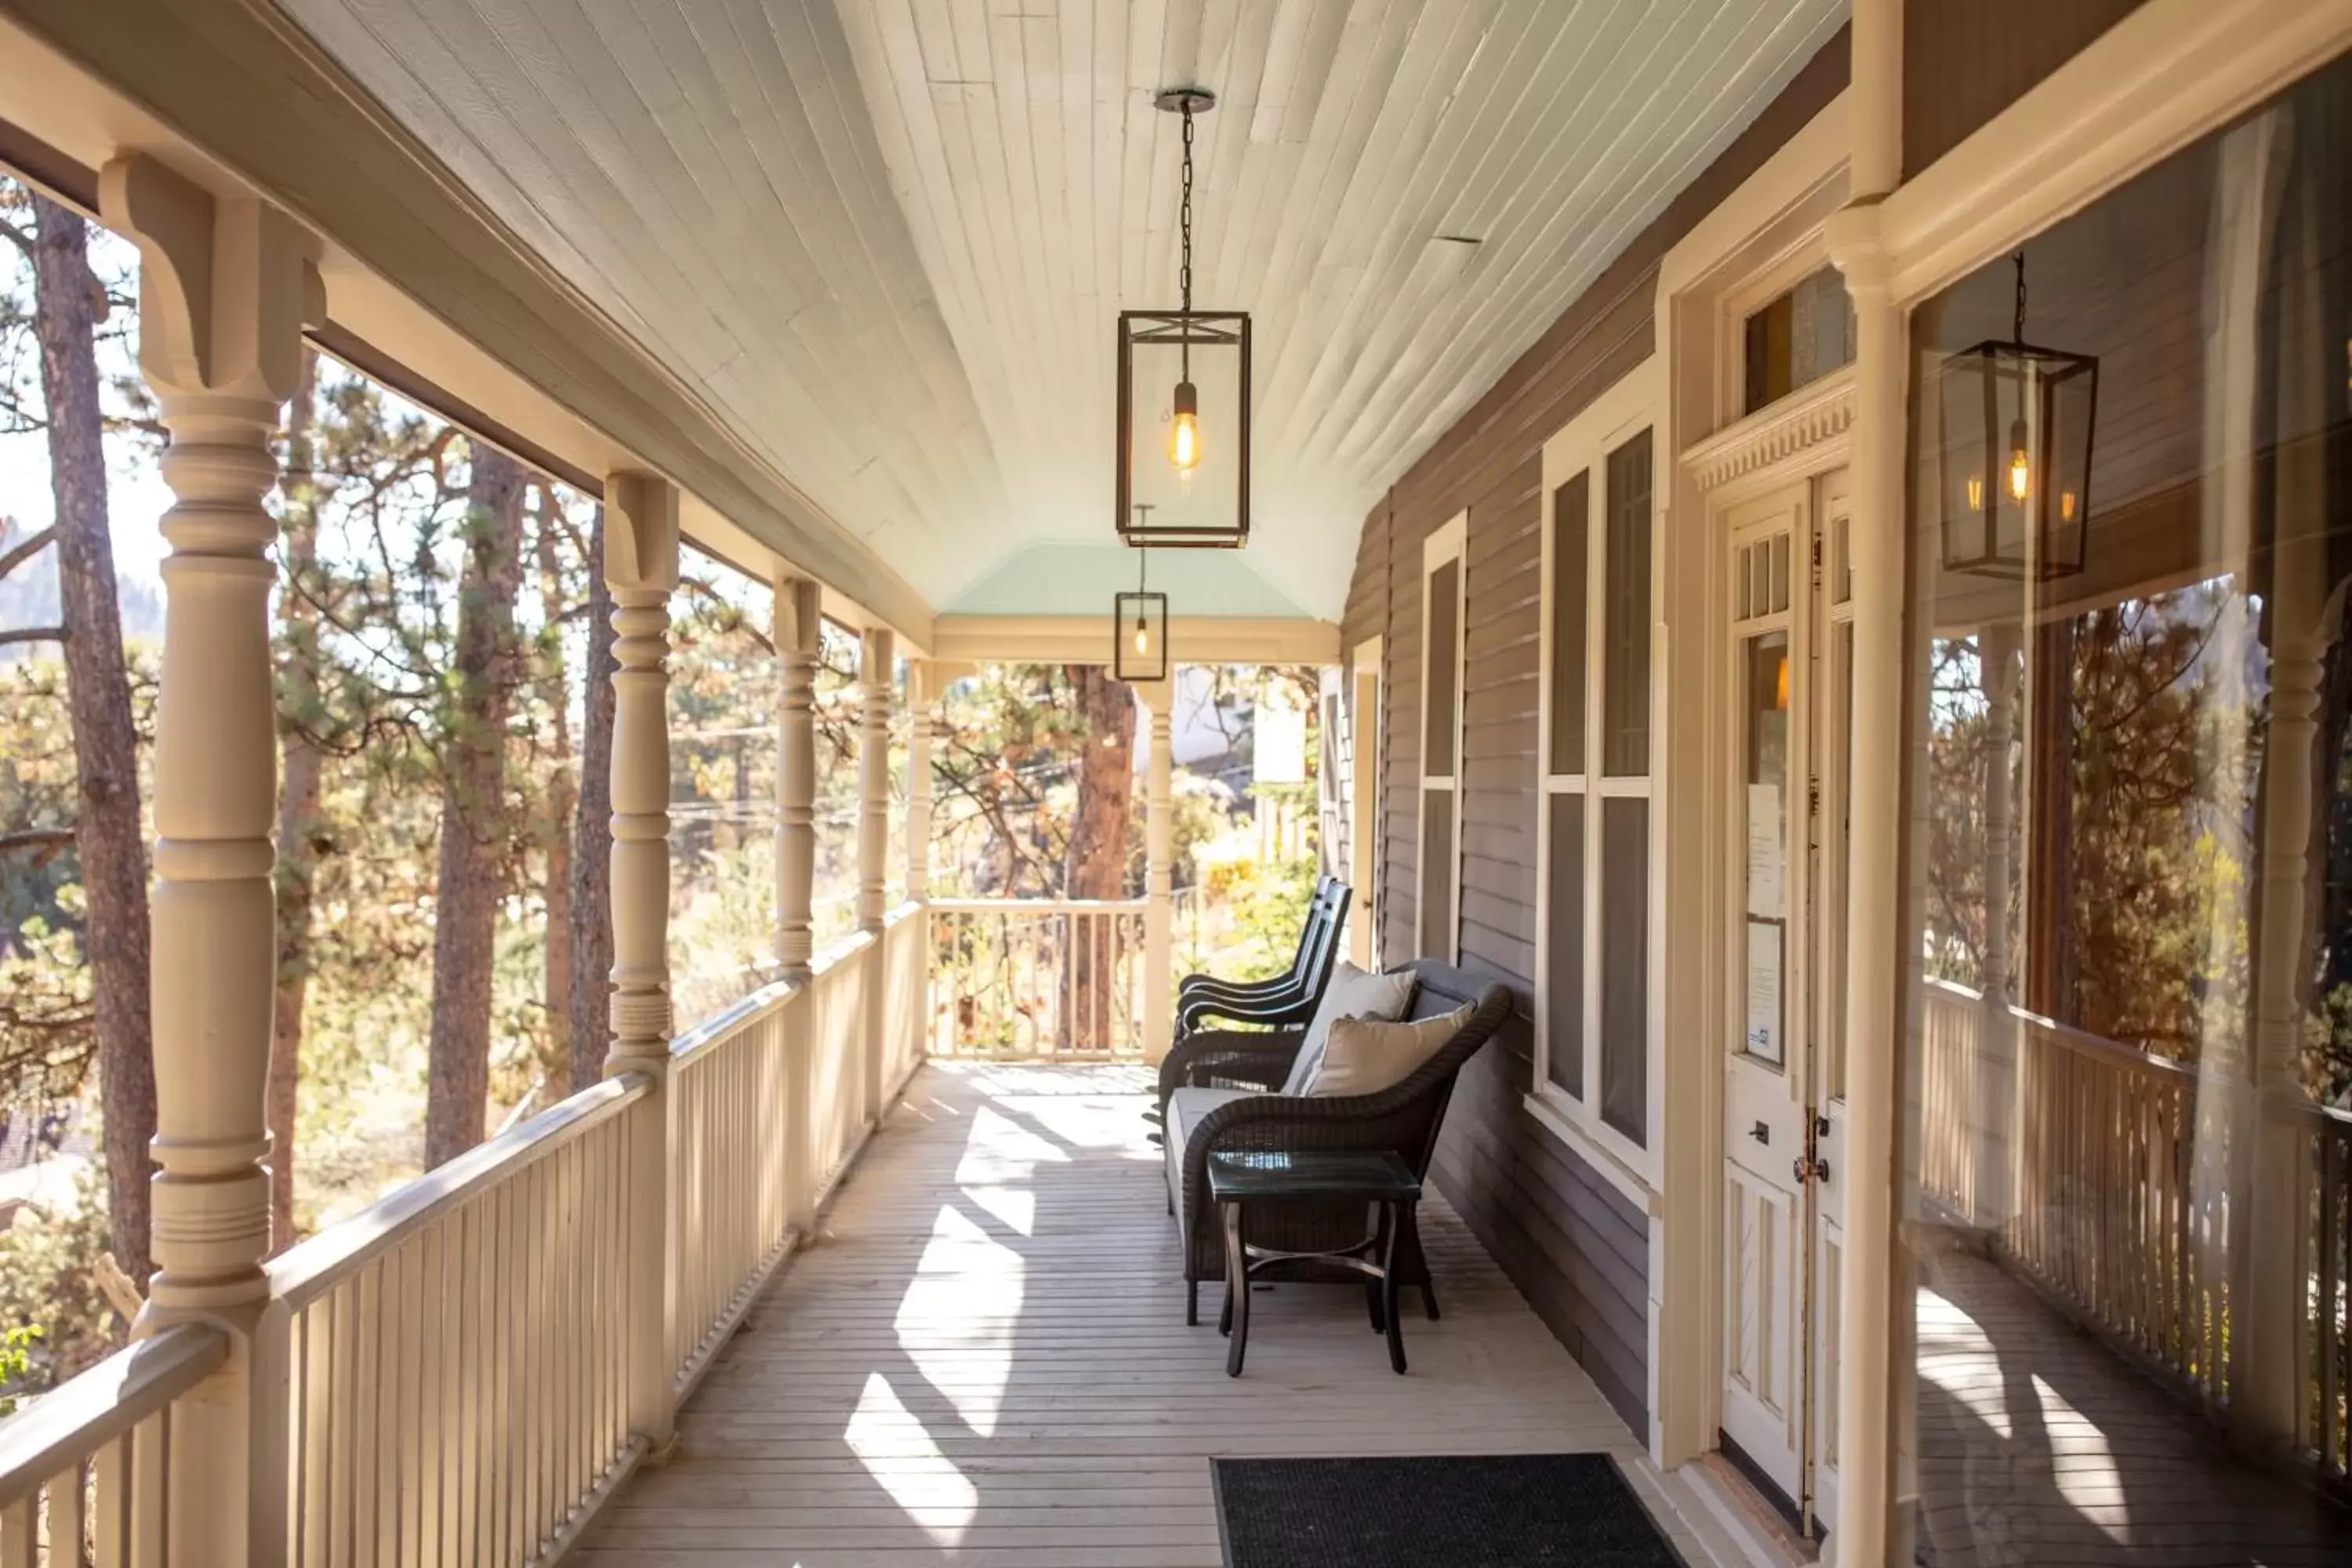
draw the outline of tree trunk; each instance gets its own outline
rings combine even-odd
[[[66,665],[79,795],[75,839],[86,906],[83,942],[92,982],[113,1252],[122,1270],[142,1284],[150,1271],[150,1142],[155,1132],[156,1108],[150,1003],[150,920],[137,750],[111,549],[94,331],[104,310],[102,291],[89,267],[87,228],[82,219],[36,195],[35,290],[58,538],[57,543]]]
[[[1115,900],[1123,897],[1129,866],[1136,707],[1133,692],[1104,666],[1066,666],[1085,727],[1080,752],[1076,801],[1066,876],[1066,897],[1075,900]],[[1068,1046],[1107,1049],[1115,1043],[1118,933],[1110,928],[1118,916],[1075,917],[1070,988],[1073,1019]]]
[[[456,656],[457,697],[445,729],[444,785],[436,910],[425,1162],[435,1168],[481,1142],[485,1121],[497,918],[503,893],[507,729],[514,679],[513,615],[520,582],[520,521],[524,474],[512,460],[478,441],[471,444],[466,564],[461,581]]]
[[[317,498],[312,476],[317,353],[305,346],[295,398],[289,404],[285,466],[281,483],[285,574],[279,602],[281,781],[278,834],[277,902],[278,964],[267,1111],[272,1142],[271,1241],[273,1253],[293,1244],[298,1092],[311,940],[311,919],[321,830],[321,756],[312,736],[321,721],[317,615],[298,585],[311,586],[317,564]]]
[[[593,515],[589,564],[588,637],[570,901],[572,926],[569,1014],[571,1024],[571,1086],[574,1093],[600,1079],[608,1042],[613,947],[610,888],[612,835],[610,776],[615,703],[613,605],[603,570],[604,520],[601,506]]]
[[[551,765],[545,795],[542,838],[545,858],[542,894],[544,921],[543,994],[547,1029],[546,1085],[551,1101],[565,1097],[573,1035],[572,1017],[572,904],[575,794],[566,667],[560,653],[549,661],[541,696],[551,717]],[[560,627],[565,609],[563,577],[557,540],[557,504],[551,493],[541,488],[535,542],[544,626]]]

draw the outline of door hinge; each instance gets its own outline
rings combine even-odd
[[[1811,584],[1817,588],[1822,585],[1823,570],[1823,545],[1821,534],[1817,529],[1811,536],[1810,549]]]
[[[1808,816],[1816,817],[1821,814],[1821,788],[1818,781],[1808,781]]]

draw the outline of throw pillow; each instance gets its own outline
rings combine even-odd
[[[1335,1020],[1347,1017],[1391,1021],[1404,1016],[1419,980],[1409,969],[1387,973],[1370,973],[1343,960],[1337,965],[1281,1091],[1285,1095],[1303,1095],[1321,1058],[1327,1037]]]
[[[1333,1097],[1374,1094],[1400,1084],[1443,1049],[1469,1022],[1475,1005],[1468,1003],[1452,1013],[1407,1022],[1382,1022],[1344,1017],[1333,1023],[1316,1073],[1303,1092],[1312,1096]]]

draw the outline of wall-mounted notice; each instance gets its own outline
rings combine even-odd
[[[1774,783],[1750,783],[1748,787],[1747,879],[1747,913],[1752,917],[1777,921],[1784,915],[1785,825],[1781,814],[1780,787]]]
[[[1783,926],[1776,921],[1750,919],[1747,923],[1746,1035],[1744,1049],[1749,1055],[1778,1065],[1783,1061],[1782,1024]]]

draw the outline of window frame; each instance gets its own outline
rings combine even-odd
[[[1663,527],[1671,473],[1663,382],[1649,364],[1612,384],[1544,445],[1539,532],[1538,713],[1537,768],[1533,1058],[1529,1101],[1543,1123],[1652,1195],[1661,1188],[1660,1135],[1664,1121],[1664,834],[1665,699],[1669,678],[1667,629],[1663,616],[1667,560]],[[1605,1121],[1602,1110],[1602,828],[1606,802],[1622,797],[1646,801],[1644,947],[1643,1138],[1639,1143]],[[1643,774],[1612,774],[1605,759],[1609,458],[1646,430],[1650,436],[1648,759]],[[1565,794],[1583,797],[1581,991],[1581,1095],[1571,1094],[1551,1077],[1553,799]],[[1582,772],[1555,773],[1550,738],[1555,703],[1555,643],[1562,616],[1554,592],[1558,497],[1580,471],[1586,474]]]
[[[1468,512],[1465,508],[1423,541],[1421,587],[1420,719],[1415,740],[1422,752],[1416,805],[1416,871],[1412,947],[1417,956],[1459,964],[1462,889],[1462,779],[1466,635],[1466,538]],[[1442,774],[1430,773],[1427,742],[1430,731],[1430,708],[1436,649],[1429,634],[1437,574],[1450,563],[1455,567],[1453,646],[1447,651],[1454,670],[1451,771]],[[1446,881],[1450,901],[1444,953],[1428,952],[1425,949],[1428,833],[1431,796],[1446,795],[1452,808],[1449,868]]]

